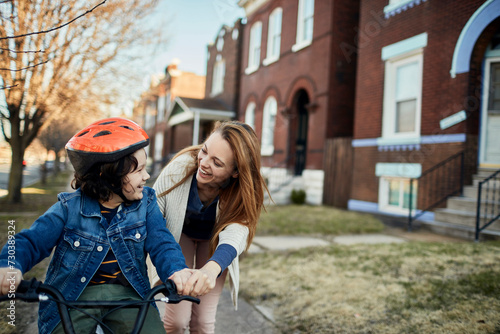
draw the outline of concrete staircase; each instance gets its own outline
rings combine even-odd
[[[448,199],[446,208],[443,208],[434,210],[434,221],[421,221],[422,225],[437,233],[471,240],[475,239],[476,220],[478,191],[478,184],[497,170],[482,168],[473,178],[473,185],[464,187],[463,196],[457,197],[452,197]],[[498,214],[500,206],[500,181],[497,180],[495,185],[490,187],[489,191],[483,190],[481,196],[483,200],[481,210],[481,212],[490,212]],[[480,239],[500,239],[500,220],[498,220],[481,232]],[[483,218],[481,221],[482,226],[487,220]],[[495,197],[496,201],[492,200]]]
[[[276,205],[286,205],[291,203],[291,198],[290,200],[291,193],[293,189],[299,190],[300,189],[304,189],[304,182],[302,176],[294,176],[284,184],[279,187],[270,187],[272,199]],[[265,199],[264,204],[268,204],[269,201],[267,193],[265,193]],[[277,190],[272,190],[277,188]]]

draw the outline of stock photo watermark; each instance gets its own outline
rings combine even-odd
[[[8,256],[8,268],[12,271],[8,273],[8,277],[7,281],[9,282],[8,298],[10,299],[7,309],[8,324],[15,327],[16,315],[15,293],[16,291],[16,273],[13,271],[16,269],[14,265],[16,258],[16,247],[15,242],[16,227],[15,220],[8,220],[7,228],[8,228],[7,234],[8,242],[7,240]]]

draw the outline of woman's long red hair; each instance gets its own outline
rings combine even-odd
[[[235,164],[239,175],[228,187],[220,190],[219,195],[219,214],[214,227],[214,231],[210,243],[210,255],[214,252],[217,246],[220,232],[231,223],[238,223],[248,227],[249,233],[247,244],[248,249],[255,235],[257,225],[261,211],[264,206],[264,191],[268,191],[265,181],[260,172],[261,167],[259,142],[253,129],[245,123],[233,121],[217,122],[212,133],[218,132],[222,138],[228,142],[233,152]],[[186,148],[177,153],[172,160],[183,154],[189,153],[193,159],[193,164],[187,165],[185,176],[176,184],[157,196],[164,196],[194,175],[198,168],[198,161],[197,157],[202,145],[197,145]]]

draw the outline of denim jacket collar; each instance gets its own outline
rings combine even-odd
[[[98,202],[85,195],[82,192],[81,200],[81,204],[80,211],[83,216],[90,217],[101,217],[100,207]],[[134,201],[132,204],[128,205],[121,204],[118,210],[118,214],[126,214],[133,211],[138,210],[141,205],[143,201]],[[81,192],[81,188],[76,191]]]

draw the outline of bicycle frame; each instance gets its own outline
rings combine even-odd
[[[158,299],[161,301],[174,304],[178,303],[183,300],[190,301],[199,304],[200,300],[194,297],[178,295],[176,287],[174,282],[170,280],[163,284],[153,288],[143,300],[135,301],[66,301],[63,295],[55,288],[34,279],[28,281],[23,279],[19,285],[15,294],[15,299],[19,299],[28,302],[37,302],[51,300],[56,302],[61,319],[63,328],[66,334],[76,334],[73,325],[69,312],[69,308],[73,308],[82,312],[82,309],[95,308],[110,308],[109,312],[100,319],[90,316],[101,326],[107,327],[102,321],[107,315],[120,308],[140,308],[131,334],[138,334],[142,328],[149,308],[149,304],[157,300],[153,299],[156,294],[160,293],[164,293],[166,297]],[[11,299],[8,295],[0,296],[0,302]]]

